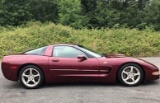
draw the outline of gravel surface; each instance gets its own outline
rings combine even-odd
[[[1,72],[1,66],[0,69],[0,103],[160,103],[160,80],[158,80],[147,83],[134,87],[128,87],[122,86],[118,84],[67,84],[56,84],[44,85],[42,88],[29,90],[30,89],[24,89],[19,83],[10,81],[4,78],[4,77]],[[160,57],[150,57],[146,58],[142,58],[154,64],[158,67],[160,68]]]

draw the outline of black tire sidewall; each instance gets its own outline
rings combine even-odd
[[[138,85],[143,81],[144,75],[142,68],[138,65],[133,63],[129,63],[127,64],[126,64],[121,67],[120,68],[118,72],[118,81],[122,84],[126,86],[137,86]],[[122,72],[123,71],[125,67],[127,67],[128,66],[134,66],[135,67],[139,70],[140,74],[140,78],[138,82],[134,84],[128,84],[124,82],[121,76]]]
[[[19,80],[20,82],[25,88],[30,89],[35,89],[39,87],[43,84],[44,78],[43,74],[39,67],[32,65],[28,65],[24,67],[23,67],[20,72],[19,76]],[[22,73],[28,68],[34,68],[35,69],[39,72],[40,76],[40,81],[37,85],[33,87],[29,87],[24,84],[22,80]]]

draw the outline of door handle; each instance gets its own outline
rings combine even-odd
[[[52,59],[52,62],[59,62],[59,60],[57,59]]]

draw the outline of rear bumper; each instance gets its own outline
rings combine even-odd
[[[2,62],[1,66],[2,64],[2,72],[5,78],[12,81],[18,81],[17,70],[18,69],[11,69],[9,64],[4,62]]]

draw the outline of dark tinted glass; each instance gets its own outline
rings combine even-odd
[[[24,54],[35,55],[43,55],[47,47],[43,47],[41,48],[35,49],[27,52]]]

